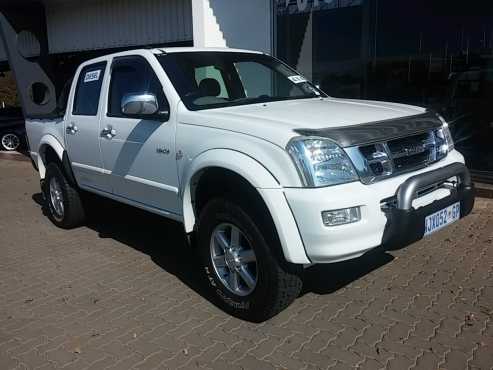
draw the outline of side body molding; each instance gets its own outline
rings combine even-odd
[[[310,264],[293,215],[285,198],[283,189],[274,176],[259,162],[245,154],[231,149],[214,149],[205,152],[196,157],[184,170],[181,180],[180,194],[183,200],[183,218],[185,230],[188,234],[194,230],[196,219],[192,201],[192,188],[194,177],[207,168],[216,167],[227,169],[241,176],[257,189],[270,212],[277,230],[285,258],[289,262],[301,264]]]

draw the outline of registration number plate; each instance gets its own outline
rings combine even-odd
[[[458,202],[430,215],[425,218],[425,229],[424,236],[428,235],[443,228],[456,221],[460,218],[460,202]]]

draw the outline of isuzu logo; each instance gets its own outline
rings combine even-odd
[[[392,153],[394,158],[398,158],[406,156],[410,156],[422,153],[426,151],[428,147],[424,144],[416,144],[414,145],[406,146],[400,149],[399,151]]]

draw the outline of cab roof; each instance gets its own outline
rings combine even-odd
[[[103,56],[86,61],[79,66],[79,69],[84,68],[85,66],[101,62],[106,62],[111,59],[117,57],[136,55],[143,55],[141,56],[149,55],[149,53],[156,55],[160,55],[183,52],[239,52],[244,53],[265,54],[258,51],[245,50],[241,49],[225,48],[207,48],[185,47],[169,47],[171,48],[137,49],[133,49],[121,52],[113,53],[108,54]]]
[[[263,52],[243,49],[225,48],[227,47],[221,48],[209,48],[187,47],[170,47],[168,48],[159,48],[151,49],[152,52],[156,54],[167,53],[190,52],[236,52],[261,54],[265,54]]]

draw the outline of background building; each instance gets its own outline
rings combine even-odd
[[[0,1],[0,10],[18,34],[16,50],[25,59],[38,61],[53,84],[53,95],[58,96],[65,82],[81,61],[113,51],[137,47],[194,45],[199,46],[224,46],[262,50],[275,55],[298,69],[330,95],[349,98],[387,100],[430,107],[440,112],[451,122],[458,149],[465,154],[469,165],[480,178],[493,180],[493,114],[488,105],[493,99],[493,5],[492,1],[426,0],[401,1],[389,0],[86,0],[49,0],[35,1],[17,0],[13,5],[11,1]],[[9,71],[8,58],[12,62],[15,57],[0,49],[0,71]],[[17,84],[21,85],[22,76],[17,76]]]

